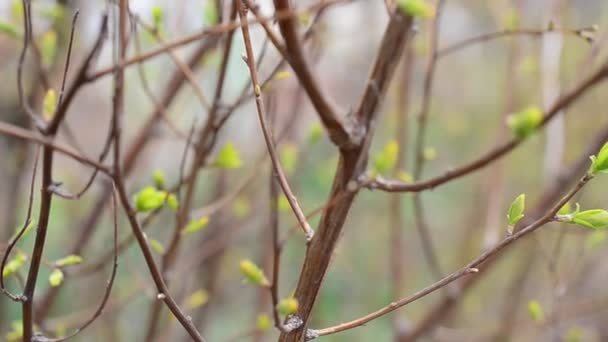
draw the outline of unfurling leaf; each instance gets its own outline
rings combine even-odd
[[[403,14],[408,16],[426,18],[433,17],[435,13],[435,10],[433,6],[428,4],[425,0],[398,0],[397,5],[399,9]]]
[[[27,256],[20,252],[13,258],[6,263],[2,273],[2,277],[8,277],[17,272],[20,267],[24,265],[25,261],[27,260]]]
[[[152,16],[153,20],[154,28],[158,29],[161,27],[163,18],[163,12],[162,8],[158,5],[153,5],[152,8]]]
[[[572,217],[571,223],[576,224],[590,228],[595,229],[601,229],[608,228],[608,211],[601,209],[593,209],[575,213]]]
[[[159,189],[163,189],[165,186],[166,182],[166,178],[164,172],[161,170],[158,169],[154,171],[152,176],[155,186]]]
[[[199,289],[187,297],[186,302],[186,308],[190,310],[201,306],[207,303],[209,299],[209,295],[207,291],[203,289]]]
[[[57,33],[54,31],[47,31],[42,35],[40,45],[40,51],[43,65],[47,67],[53,64],[57,52],[57,48],[58,40]]]
[[[597,155],[591,156],[592,163],[590,169],[590,173],[593,174],[604,173],[608,173],[608,143],[605,143]]]
[[[280,314],[284,315],[288,315],[297,313],[299,307],[299,303],[298,300],[292,297],[281,299],[277,305],[277,310]]]
[[[239,168],[243,165],[238,151],[232,143],[226,143],[223,147],[218,154],[214,163],[214,165],[220,168],[229,169],[234,169]]]
[[[267,288],[270,284],[268,280],[261,269],[254,263],[251,260],[245,259],[240,261],[240,270],[245,276],[247,281],[253,284],[259,285]]]
[[[151,249],[155,252],[161,255],[162,255],[165,253],[165,249],[161,242],[155,239],[151,239],[151,238],[147,240],[149,244]]]
[[[298,150],[296,145],[291,143],[286,143],[281,146],[279,151],[281,164],[286,173],[290,174],[294,172],[296,167],[298,155]]]
[[[65,257],[58,260],[54,263],[56,267],[61,267],[75,265],[82,263],[83,259],[81,256],[75,255],[69,255]]]
[[[57,106],[57,95],[54,89],[49,89],[46,93],[44,98],[43,101],[43,117],[48,121],[50,121],[53,117],[55,113]]]
[[[272,327],[272,323],[271,319],[268,315],[264,314],[259,314],[257,317],[256,322],[256,326],[257,330],[262,331],[267,331]]]
[[[164,204],[167,197],[166,193],[158,190],[151,186],[149,186],[144,188],[135,195],[134,199],[135,207],[138,212],[145,212],[154,210],[160,208]]]
[[[64,274],[61,270],[57,268],[53,270],[49,276],[49,282],[52,287],[57,287],[61,285],[64,279]]]
[[[383,150],[374,157],[374,167],[373,171],[378,174],[383,174],[389,172],[396,164],[399,152],[399,144],[395,141],[391,141],[384,146]]]
[[[10,37],[15,39],[19,38],[19,34],[16,28],[13,24],[0,20],[0,33],[4,34]]]
[[[544,322],[544,312],[540,304],[537,300],[532,300],[528,302],[528,307],[527,305],[529,315],[536,323],[540,324]]]
[[[508,217],[508,222],[510,226],[514,226],[518,223],[520,219],[524,217],[525,203],[525,194],[522,194],[517,197],[513,201],[510,206],[507,217]]]
[[[531,106],[519,112],[512,114],[507,117],[507,124],[511,129],[517,138],[522,139],[526,138],[536,131],[543,119],[543,114],[541,110],[537,107]]]
[[[182,234],[190,234],[201,230],[206,227],[209,221],[209,217],[204,216],[200,218],[192,221],[188,223],[184,229],[182,230]]]

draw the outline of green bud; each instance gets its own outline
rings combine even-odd
[[[240,269],[243,274],[248,282],[265,287],[271,286],[268,280],[261,269],[254,263],[251,260],[245,259],[240,261]]]
[[[404,15],[413,17],[417,17],[426,18],[433,17],[435,13],[435,10],[433,6],[428,4],[423,0],[398,0],[397,5],[399,9]]]
[[[136,193],[134,197],[135,207],[138,212],[146,212],[158,209],[164,204],[167,197],[166,193],[158,190],[151,186],[149,186]]]
[[[159,169],[158,169],[154,171],[152,176],[155,185],[158,189],[162,189],[165,187],[166,181],[165,175],[163,171]]]
[[[608,143],[605,143],[597,155],[591,156],[592,163],[590,169],[590,173],[594,175],[600,173],[608,173]]]
[[[2,277],[8,277],[17,272],[20,267],[22,267],[27,259],[26,255],[22,253],[18,253],[15,257],[7,262],[3,270]]]
[[[268,315],[264,314],[259,314],[257,317],[256,322],[256,326],[257,330],[262,331],[267,331],[272,327],[272,323],[271,319]]]
[[[49,89],[46,93],[44,98],[43,101],[43,117],[48,121],[50,121],[53,117],[55,113],[57,106],[57,95],[54,89]]]
[[[56,268],[51,273],[49,277],[49,282],[52,287],[57,287],[61,285],[64,279],[64,274],[60,269]]]
[[[43,65],[47,67],[51,66],[53,64],[55,57],[57,53],[58,39],[57,33],[51,30],[44,33],[41,38],[40,47],[40,51]]]
[[[54,263],[56,267],[61,267],[75,265],[82,263],[83,259],[81,256],[75,255],[69,255],[65,257],[58,260]]]
[[[384,146],[383,150],[374,157],[373,171],[377,174],[384,174],[390,171],[396,164],[399,152],[399,144],[395,141],[391,141]]]
[[[308,136],[307,140],[308,144],[312,145],[316,143],[323,137],[324,131],[323,126],[319,123],[317,122],[311,126]]]
[[[187,297],[186,302],[186,308],[190,310],[201,306],[207,303],[209,299],[209,294],[206,290],[202,289],[199,289]]]
[[[299,303],[298,300],[292,297],[281,299],[277,305],[277,310],[280,314],[284,315],[288,315],[297,313],[299,307]]]
[[[161,26],[163,18],[163,12],[162,8],[158,5],[153,5],[152,8],[152,15],[154,26],[157,30]]]
[[[540,304],[537,300],[532,300],[528,302],[528,307],[527,305],[529,315],[536,323],[540,324],[544,322],[544,312]]]
[[[208,217],[204,216],[199,219],[189,222],[186,226],[182,231],[182,234],[190,234],[201,230],[207,226],[209,221]]]
[[[507,215],[509,224],[510,226],[514,226],[524,217],[525,203],[525,194],[522,194],[517,197],[514,200],[511,204]]]
[[[507,117],[507,124],[511,129],[517,138],[522,139],[526,138],[535,132],[535,131],[542,121],[543,119],[543,114],[541,110],[537,107],[531,106],[517,113],[512,114]]]
[[[165,253],[165,249],[161,242],[155,239],[150,239],[152,238],[148,239],[148,243],[151,249],[155,252],[160,255],[162,255]]]
[[[234,169],[242,167],[242,162],[238,151],[232,143],[226,143],[223,147],[218,154],[214,163],[216,167],[227,169]]]

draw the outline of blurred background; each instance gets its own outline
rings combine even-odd
[[[447,0],[440,17],[439,50],[474,36],[511,29],[531,30],[539,34],[515,34],[471,45],[438,58],[431,97],[422,180],[475,159],[510,137],[504,116],[532,105],[547,109],[560,94],[591,73],[608,55],[608,2],[600,0]],[[359,328],[323,338],[328,341],[391,341],[399,331],[416,325],[445,294],[458,298],[452,312],[419,340],[440,341],[608,341],[608,267],[601,261],[608,256],[607,233],[553,223],[515,244],[471,287],[459,293],[439,291]],[[270,166],[253,102],[240,96],[249,84],[241,33],[237,29],[229,57],[223,102],[225,109],[239,102],[219,132],[209,160],[213,162],[227,144],[235,147],[242,166],[228,169],[209,163],[200,171],[193,207],[209,214],[209,225],[183,239],[176,264],[167,275],[171,290],[208,341],[276,340],[276,330],[261,331],[257,325],[260,314],[271,314],[269,293],[243,281],[238,261],[251,258],[270,275],[271,255],[269,190]],[[588,146],[608,129],[608,85],[602,84],[585,95],[547,127],[499,161],[478,172],[419,195],[425,222],[441,274],[446,274],[462,266],[506,235],[506,213],[513,198],[524,192],[530,210],[567,169],[588,155]],[[360,317],[437,280],[421,246],[412,194],[395,195],[363,189],[354,204],[313,313],[310,328],[322,328]],[[125,154],[143,131],[147,139],[125,181],[131,194],[154,184],[153,173],[165,175],[166,184],[176,184],[190,126],[200,127],[207,117],[222,62],[223,41],[206,38],[126,69]],[[77,200],[54,199],[36,303],[55,295],[41,313],[46,317],[41,329],[60,336],[83,323],[99,302],[111,268],[112,232],[112,213],[105,197],[109,181],[100,175],[86,194]],[[325,205],[338,159],[337,151],[321,127],[316,114],[288,66],[273,74],[282,59],[257,24],[251,27],[256,53],[261,54],[260,77],[271,80],[264,87],[264,97],[279,140],[279,149],[291,185],[306,213]],[[330,6],[317,21],[315,11],[300,15],[302,31],[314,26],[304,46],[324,92],[346,113],[356,108],[388,19],[386,4],[380,0],[356,0]],[[59,89],[72,12],[80,10],[75,37],[71,77],[95,41],[103,13],[109,7],[105,1],[38,1],[32,1],[34,34],[48,79],[42,82],[30,50],[24,76],[27,95],[38,109],[48,88]],[[400,65],[385,99],[370,154],[372,162],[389,142],[399,140],[399,164],[385,175],[408,179],[413,172],[415,138],[425,75],[431,52],[432,19],[417,20],[408,62]],[[75,341],[143,341],[156,293],[137,244],[132,244],[120,255],[117,279],[105,313]],[[140,27],[133,33],[129,56],[152,50],[163,44],[229,19],[229,1],[194,0],[172,1],[130,0],[130,8],[143,22],[153,26],[155,7],[162,10],[158,36]],[[110,125],[112,82],[110,75],[82,88],[59,131],[58,140],[95,159],[101,151]],[[35,146],[0,134],[0,251],[23,223],[26,210]],[[16,29],[16,37],[6,28],[0,36],[0,121],[30,127],[17,97],[16,72],[23,33],[20,1],[1,0],[0,21]],[[290,209],[279,199],[281,236],[288,236],[281,263],[280,295],[287,298],[295,289],[305,248],[300,230],[290,235],[296,221]],[[75,193],[88,181],[91,169],[57,154],[53,178]],[[149,219],[146,231],[160,255],[173,234],[175,214],[167,207]],[[600,177],[575,198],[583,208],[608,208],[607,179]],[[3,338],[15,340],[15,326],[21,318],[21,306],[2,296],[0,300],[0,330]],[[58,288],[48,283],[53,262],[72,253],[84,258],[81,264],[63,268],[65,279]],[[164,308],[157,340],[174,341],[187,339],[177,323]],[[163,99],[177,75],[182,75],[174,60],[190,63],[198,90],[185,80],[168,102]],[[27,263],[5,280],[9,289],[17,293],[27,272]],[[101,70],[112,65],[112,44],[107,41],[93,70]],[[28,257],[35,235],[32,230],[18,245],[18,251]],[[120,241],[132,235],[122,211],[119,217]],[[398,287],[392,266],[396,252],[401,273]],[[257,1],[266,15],[274,13],[271,1]],[[164,101],[166,116],[155,114],[156,101]],[[300,10],[316,3],[309,0],[292,2]],[[38,178],[33,213],[38,209]],[[197,55],[203,42],[211,47]],[[545,32],[551,24],[557,31]]]

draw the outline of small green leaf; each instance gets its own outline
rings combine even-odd
[[[154,210],[160,208],[164,204],[167,197],[166,193],[158,190],[151,186],[143,188],[140,192],[136,193],[134,197],[135,207],[138,212],[145,212]]]
[[[601,209],[593,209],[579,212],[574,214],[570,223],[576,224],[590,228],[595,229],[601,229],[608,228],[608,211]]]
[[[264,314],[259,314],[257,317],[256,322],[256,326],[257,330],[262,331],[262,332],[267,331],[272,327],[272,323],[271,319],[268,315]]]
[[[174,194],[165,192],[162,193],[166,196],[166,202],[169,207],[170,208],[175,211],[179,206],[179,204],[177,198]]]
[[[520,219],[524,217],[525,203],[525,194],[522,194],[517,197],[514,200],[511,204],[507,215],[509,224],[510,226],[514,226],[518,223]]]
[[[277,202],[278,208],[278,209],[280,212],[284,212],[288,211],[291,207],[287,198],[285,195],[286,194],[281,194],[278,198],[278,204]]]
[[[155,252],[160,255],[164,255],[165,251],[165,249],[161,242],[155,239],[149,238],[148,241],[149,244],[151,249]]]
[[[19,270],[20,267],[22,267],[27,259],[26,255],[20,252],[18,252],[16,256],[12,259],[7,262],[3,270],[2,277],[8,277],[15,273]]]
[[[4,34],[12,38],[17,39],[19,38],[19,34],[15,26],[10,23],[0,20],[0,33]]]
[[[408,16],[426,18],[433,17],[435,13],[434,6],[430,5],[423,0],[398,0],[397,3],[398,7],[403,14]]]
[[[572,209],[571,206],[570,202],[566,202],[560,209],[557,214],[560,215],[566,215],[571,212]]]
[[[53,117],[55,113],[57,105],[57,95],[54,89],[49,89],[46,93],[44,98],[43,101],[43,117],[48,121],[50,121]]]
[[[211,26],[216,24],[219,23],[219,13],[216,4],[216,2],[212,0],[208,0],[205,4],[203,10],[203,15],[204,21],[206,24]]]
[[[163,18],[163,12],[162,8],[158,5],[153,5],[152,8],[152,13],[153,23],[155,28],[158,29],[161,27]]]
[[[57,287],[61,285],[64,279],[64,274],[61,270],[57,268],[53,270],[49,276],[49,282],[52,287]]]
[[[374,157],[374,166],[373,171],[378,174],[384,174],[388,172],[393,168],[396,163],[398,157],[399,149],[399,144],[395,141],[391,141],[384,146],[383,150]]]
[[[239,196],[234,200],[232,208],[234,215],[239,218],[243,218],[247,216],[248,216],[251,211],[251,206],[250,202],[247,197],[241,196]]]
[[[240,268],[241,272],[245,275],[247,281],[253,284],[259,285],[265,287],[271,286],[263,271],[254,263],[251,260],[245,259],[240,261]]]
[[[436,158],[437,154],[437,152],[435,148],[431,147],[425,147],[423,151],[423,158],[428,161],[433,160]]]
[[[12,342],[21,341],[23,338],[23,321],[19,320],[20,321],[15,321],[11,322],[11,324],[12,330],[5,335],[6,341],[8,342]]]
[[[298,154],[298,150],[296,145],[291,143],[286,143],[281,146],[279,151],[281,164],[283,168],[287,174],[292,174],[295,170],[297,162]]]
[[[537,300],[532,300],[528,302],[528,307],[527,305],[529,315],[536,323],[540,324],[544,322],[544,312],[540,304]]]
[[[201,230],[205,227],[206,227],[209,222],[209,218],[205,216],[202,217],[196,220],[190,221],[182,231],[182,234],[190,234]]]
[[[522,139],[526,138],[536,131],[543,119],[543,114],[541,110],[537,107],[531,106],[519,112],[512,114],[507,117],[507,124],[511,129],[517,138]]]
[[[58,40],[57,33],[51,30],[44,33],[41,38],[40,46],[40,50],[42,62],[44,66],[48,67],[52,65],[54,61],[55,57],[57,53],[57,46]]]
[[[83,259],[81,256],[75,255],[69,255],[65,257],[58,260],[54,263],[56,267],[61,267],[75,265],[82,263]]]
[[[214,165],[220,168],[229,169],[234,169],[242,167],[242,162],[238,151],[232,143],[226,143],[223,147],[218,154],[214,163]]]
[[[197,308],[207,303],[209,299],[209,295],[207,291],[203,289],[199,289],[190,295],[186,298],[186,308],[190,310],[193,309]]]
[[[592,174],[604,173],[608,173],[608,143],[605,143],[597,155],[590,157],[592,161],[590,172]]]
[[[277,310],[280,314],[284,315],[288,315],[297,313],[299,307],[299,303],[298,300],[292,297],[281,299],[277,305]]]
[[[311,126],[308,136],[307,140],[309,145],[313,145],[319,141],[323,136],[324,132],[324,130],[321,124],[317,122]]]
[[[166,183],[166,179],[165,175],[163,171],[159,169],[158,169],[154,171],[152,177],[155,185],[158,189],[162,189],[164,188]]]

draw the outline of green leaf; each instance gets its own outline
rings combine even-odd
[[[190,234],[201,230],[208,225],[209,221],[209,218],[205,216],[202,217],[196,220],[190,221],[182,231],[182,234]]]
[[[571,223],[594,229],[601,229],[608,228],[608,211],[601,209],[593,209],[575,213],[572,217]]]
[[[209,299],[209,295],[207,291],[203,289],[199,289],[187,297],[185,302],[186,304],[186,308],[190,310],[201,306],[207,303]]]
[[[525,203],[525,194],[522,194],[517,197],[514,200],[511,204],[507,215],[509,224],[510,226],[514,226],[524,217]]]
[[[43,117],[48,121],[50,121],[53,117],[55,113],[57,105],[57,95],[54,89],[48,89],[43,100]]]
[[[277,305],[277,310],[280,314],[284,315],[288,315],[297,313],[299,307],[299,303],[298,300],[292,297],[281,299]]]
[[[245,259],[240,261],[240,270],[246,278],[247,281],[253,284],[259,285],[265,287],[271,286],[263,271],[254,263],[251,260]]]
[[[0,33],[4,34],[12,38],[17,39],[19,38],[19,34],[16,27],[13,24],[0,20]]]
[[[403,14],[408,16],[426,18],[433,17],[435,13],[434,6],[430,5],[423,0],[398,0],[397,3],[399,9]]]
[[[214,163],[214,165],[220,168],[229,169],[234,169],[242,167],[242,162],[238,151],[232,143],[226,143],[223,147],[218,154]]]
[[[15,321],[11,322],[11,324],[12,330],[5,335],[6,341],[8,342],[12,342],[21,341],[23,338],[23,321],[19,320],[20,321]]]
[[[219,13],[216,4],[216,2],[212,0],[207,0],[203,8],[203,14],[204,22],[208,25],[215,25],[220,22],[219,21]]]
[[[544,322],[544,312],[540,304],[537,300],[532,300],[528,302],[528,307],[527,305],[529,315],[536,323],[540,324]]]
[[[54,61],[57,51],[58,37],[56,32],[51,30],[44,33],[41,38],[40,46],[40,50],[42,62],[44,66],[48,67],[52,65]]]
[[[163,171],[159,169],[158,169],[154,171],[152,177],[155,185],[158,189],[162,189],[164,188],[166,183],[166,179],[165,175]]]
[[[154,210],[160,208],[164,204],[167,197],[166,193],[158,190],[151,186],[149,186],[144,188],[134,195],[135,209],[139,212],[145,212]]]
[[[317,122],[311,126],[308,136],[307,140],[309,145],[313,145],[319,141],[320,141],[323,136],[324,132],[324,130],[322,126],[319,122]]]
[[[592,174],[604,173],[608,173],[608,143],[605,143],[597,155],[590,157],[592,161],[590,172]]]
[[[26,255],[18,251],[17,255],[6,263],[2,273],[2,277],[8,277],[15,273],[19,270],[20,267],[22,267],[27,259]]]
[[[53,270],[49,276],[49,282],[52,287],[57,287],[61,285],[64,279],[64,274],[61,270],[57,268]]]
[[[543,114],[539,107],[531,106],[521,111],[507,116],[507,124],[511,129],[517,138],[522,139],[526,138],[536,131],[543,119]]]
[[[296,145],[291,143],[286,143],[281,146],[279,151],[281,164],[283,168],[287,174],[292,174],[295,170],[298,158],[298,150]]]
[[[560,215],[566,215],[571,212],[572,209],[571,206],[570,202],[566,202],[560,209],[557,214]]]
[[[264,314],[259,314],[257,317],[256,322],[256,326],[257,330],[262,331],[268,331],[271,327],[272,329],[272,323],[271,319],[268,315]]]
[[[58,260],[54,263],[56,267],[61,267],[75,265],[82,263],[83,259],[81,256],[75,255],[69,255],[65,257]]]
[[[287,198],[285,195],[286,194],[281,194],[278,198],[278,204],[277,202],[278,208],[278,209],[280,212],[284,212],[288,211],[291,207]]]
[[[148,241],[148,243],[151,249],[155,252],[160,255],[162,255],[165,253],[165,249],[161,242],[155,239],[151,238],[149,238]]]
[[[374,166],[373,171],[378,174],[384,174],[388,172],[395,166],[398,156],[399,150],[399,146],[397,141],[391,141],[384,146],[383,150],[374,157]]]
[[[155,28],[158,29],[161,27],[163,18],[163,12],[162,8],[158,5],[153,5],[152,8],[152,13],[153,23]]]

